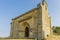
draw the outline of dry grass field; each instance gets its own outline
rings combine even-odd
[[[1,40],[36,40],[34,39],[0,39]]]
[[[50,35],[52,36],[47,36],[49,37],[45,40],[60,40],[60,34],[59,36],[57,35]],[[38,40],[36,39],[0,39],[1,40]]]
[[[60,40],[60,34],[59,36],[55,35],[53,35],[49,36],[46,40]]]

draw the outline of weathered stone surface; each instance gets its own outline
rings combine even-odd
[[[37,8],[35,8],[29,11],[24,14],[17,17],[12,20],[11,29],[11,33],[10,38],[26,38],[25,36],[26,34],[25,35],[26,31],[25,32],[26,28],[26,26],[29,30],[29,37],[26,37],[29,38],[38,38],[36,39],[40,40],[44,38],[47,38],[47,35],[50,35],[51,27],[51,22],[50,18],[48,14],[48,9],[47,5],[45,1],[41,1],[43,2],[39,4],[38,3]],[[43,4],[44,4],[44,5],[43,6]],[[28,34],[28,33],[27,32],[27,34]]]

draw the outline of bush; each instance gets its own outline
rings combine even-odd
[[[54,34],[60,35],[60,27],[53,27],[52,30],[53,28],[53,33],[56,33]]]

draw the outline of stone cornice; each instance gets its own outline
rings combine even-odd
[[[18,21],[19,23],[25,20],[31,19],[32,17],[33,16],[29,16],[29,17],[22,19]]]

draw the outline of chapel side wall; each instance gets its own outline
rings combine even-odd
[[[30,38],[35,38],[36,37],[36,33],[38,33],[35,31],[36,29],[35,30],[34,23],[35,21],[34,21],[34,17],[33,16],[34,14],[37,14],[35,12],[37,12],[37,10],[36,11],[33,11],[16,19],[15,20],[13,19],[14,21],[12,21],[13,22],[13,26],[12,25],[13,29],[12,30],[13,32],[12,32],[13,34],[12,35],[13,35],[13,38],[24,38],[25,35],[25,32],[20,32],[20,29],[22,29],[22,31],[23,31],[23,26],[19,24],[22,24],[23,22],[27,22],[30,25]],[[19,34],[19,32],[21,33]],[[25,29],[25,28],[24,28]],[[24,30],[25,31],[25,30]],[[34,33],[34,34],[33,34]],[[20,35],[20,36],[19,36]]]

